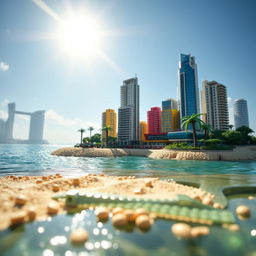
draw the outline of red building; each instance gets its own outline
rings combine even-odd
[[[151,110],[147,111],[147,116],[148,130],[148,134],[157,134],[161,133],[161,108],[159,107],[152,107]]]

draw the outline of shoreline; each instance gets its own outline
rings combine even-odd
[[[59,156],[88,157],[111,157],[134,156],[140,156],[155,159],[185,160],[195,160],[218,161],[241,161],[256,160],[256,146],[239,146],[231,150],[195,150],[196,151],[186,150],[152,149],[132,149],[110,148],[83,148],[67,147],[58,149],[53,152],[52,151],[52,155]]]
[[[0,230],[6,229],[15,223],[14,219],[20,223],[36,220],[44,220],[50,216],[67,212],[67,208],[64,201],[56,201],[52,199],[53,195],[71,190],[83,190],[87,192],[93,193],[116,194],[114,195],[132,196],[136,198],[153,199],[169,199],[174,198],[179,194],[186,195],[191,198],[196,198],[201,201],[205,200],[209,202],[213,203],[214,195],[200,188],[180,184],[174,181],[159,180],[159,178],[136,178],[133,176],[109,176],[102,174],[89,174],[85,176],[81,176],[76,178],[65,178],[59,174],[45,176],[6,176],[0,178]],[[49,204],[55,205],[57,209],[55,212],[53,206],[49,209]]]

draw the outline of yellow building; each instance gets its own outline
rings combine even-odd
[[[145,121],[141,121],[140,124],[140,141],[145,142],[146,142],[146,139],[144,135],[147,134],[148,130],[147,123]]]
[[[106,109],[106,111],[102,113],[102,128],[106,126],[110,126],[112,129],[108,132],[108,136],[113,137],[117,137],[116,129],[117,121],[117,115],[115,111],[116,110],[110,109]],[[102,131],[102,140],[105,141],[106,136],[106,132],[104,131]]]
[[[161,133],[165,133],[170,132],[174,130],[178,130],[180,127],[180,120],[179,115],[180,117],[179,111],[175,109],[167,109],[161,111]]]

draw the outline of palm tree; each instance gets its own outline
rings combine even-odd
[[[108,146],[108,141],[109,131],[113,130],[112,129],[112,127],[107,125],[108,126],[104,126],[102,129],[102,131],[105,131],[106,137],[106,146]]]
[[[201,124],[201,127],[204,131],[204,137],[207,138],[207,137],[209,134],[209,132],[210,134],[213,130],[210,125],[204,122]]]
[[[82,128],[77,131],[80,132],[81,134],[80,144],[82,144],[83,138],[83,134],[85,131],[86,130]]]
[[[90,140],[91,138],[91,134],[94,129],[94,127],[90,126],[89,128],[88,126],[89,133],[90,131]]]
[[[186,116],[182,117],[181,122],[182,120],[182,127],[184,127],[186,131],[187,129],[188,131],[188,126],[190,125],[192,126],[193,138],[193,146],[196,147],[197,147],[197,143],[196,126],[197,122],[199,126],[200,129],[204,122],[200,118],[201,115],[204,115],[200,113],[201,114],[193,114],[190,116]]]

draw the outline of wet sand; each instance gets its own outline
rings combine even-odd
[[[82,189],[88,192],[96,192],[131,196],[132,195],[141,198],[153,198],[158,199],[169,198],[167,199],[173,198],[178,194],[184,194],[192,198],[197,198],[200,200],[206,199],[213,200],[213,195],[205,192],[201,189],[196,188],[179,184],[173,181],[163,181],[156,178],[137,178],[130,176],[110,176],[91,174],[75,178],[65,178],[60,175],[56,174],[55,175],[45,176],[8,176],[0,178],[0,231],[10,226],[13,220],[15,223],[15,218],[21,214],[25,215],[25,221],[28,221],[32,211],[32,219],[34,219],[33,215],[33,211],[37,220],[44,219],[49,215],[49,203],[53,201],[51,198],[55,193],[67,191],[73,189]],[[65,205],[63,201],[57,201],[57,213],[61,213],[65,212]]]
[[[53,152],[52,151],[52,155],[61,156],[90,157],[110,157],[133,156],[142,156],[151,158],[156,159],[164,159],[187,160],[198,160],[217,161],[221,160],[228,161],[241,161],[256,160],[256,146],[240,146],[242,147],[237,147],[233,150],[225,150],[219,151],[217,150],[213,151],[203,150],[199,151],[179,150],[172,150],[162,149],[158,150],[154,149],[133,149],[99,148],[81,148],[69,147],[61,148]]]

